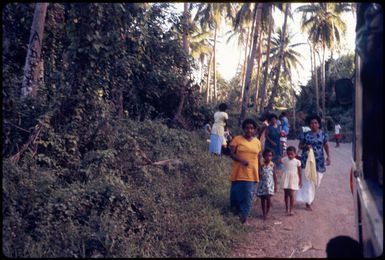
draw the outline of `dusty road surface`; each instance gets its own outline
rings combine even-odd
[[[326,252],[325,251],[328,240],[339,235],[346,235],[356,239],[356,231],[353,200],[349,184],[349,171],[351,164],[352,145],[347,143],[342,143],[337,149],[334,142],[329,142],[329,146],[331,154],[331,165],[327,167],[327,171],[317,192],[313,204],[313,211],[306,211],[304,203],[295,203],[294,210],[294,216],[286,216],[283,192],[280,180],[281,174],[278,174],[278,191],[272,198],[272,206],[267,220],[262,220],[262,212],[259,198],[255,198],[250,218],[247,227],[250,231],[241,244],[237,245],[232,257],[243,257],[264,258],[268,257],[285,258],[326,258]],[[289,144],[298,147],[298,141],[293,141],[289,140]]]

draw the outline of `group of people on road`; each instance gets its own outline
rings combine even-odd
[[[281,185],[284,191],[284,198],[287,216],[293,216],[294,201],[304,202],[307,210],[312,210],[311,206],[315,198],[316,188],[319,187],[327,166],[331,164],[328,142],[328,134],[321,129],[321,119],[316,115],[310,116],[306,119],[311,130],[301,135],[298,149],[302,151],[299,157],[296,147],[290,146],[284,151],[282,147],[282,137],[288,138],[289,126],[285,113],[281,113],[279,126],[277,115],[270,113],[266,117],[261,130],[257,133],[257,124],[255,120],[249,118],[244,120],[242,124],[243,134],[233,137],[229,142],[225,137],[225,128],[229,117],[226,112],[227,104],[219,104],[219,111],[214,114],[214,123],[211,129],[209,152],[220,155],[223,147],[228,147],[230,156],[233,160],[230,178],[231,183],[230,194],[230,205],[231,211],[239,216],[242,223],[246,223],[251,209],[254,194],[261,199],[263,218],[267,219],[271,204],[271,197],[277,192],[278,186],[277,182],[278,168],[281,173]]]

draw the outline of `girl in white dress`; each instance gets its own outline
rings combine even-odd
[[[293,215],[292,211],[294,204],[294,195],[295,191],[299,189],[302,184],[301,177],[301,161],[295,158],[296,154],[296,148],[292,146],[289,146],[286,151],[287,152],[287,156],[280,160],[283,166],[283,171],[282,180],[284,192],[284,197],[287,215],[289,216]]]

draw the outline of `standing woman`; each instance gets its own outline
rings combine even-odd
[[[251,209],[254,190],[257,182],[259,182],[259,169],[260,165],[259,158],[261,151],[261,143],[255,136],[257,124],[253,119],[245,119],[242,124],[242,128],[245,134],[234,137],[230,145],[230,157],[234,160],[230,178],[231,183],[230,198],[230,204],[233,212],[240,215],[240,219],[242,223],[246,222]]]
[[[311,131],[306,132],[300,140],[299,144],[299,148],[303,150],[301,158],[301,167],[302,185],[301,189],[297,192],[297,201],[301,201],[306,203],[306,210],[312,210],[311,205],[315,197],[316,186],[319,187],[324,174],[326,171],[325,165],[328,166],[330,165],[330,156],[328,142],[328,136],[325,132],[321,130],[321,121],[320,117],[316,115],[311,115],[306,120],[310,127]],[[316,170],[316,184],[305,177],[305,168],[309,153],[311,147],[314,154]],[[324,149],[326,153],[326,159],[325,161]]]
[[[266,138],[265,143],[265,147],[263,148],[267,148],[273,151],[273,161],[277,166],[280,165],[278,160],[282,155],[281,150],[280,133],[280,129],[277,124],[277,117],[275,114],[271,113],[268,117],[269,125],[266,129],[266,135],[265,133]]]
[[[224,128],[228,119],[228,114],[225,112],[227,108],[227,106],[224,102],[219,105],[219,111],[215,112],[214,117],[214,123],[212,127],[211,132],[209,150],[212,154],[213,153],[220,155],[221,154],[222,146],[226,146],[226,140],[224,136]]]

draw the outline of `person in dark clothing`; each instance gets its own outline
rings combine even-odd
[[[363,256],[360,245],[357,241],[352,238],[348,236],[336,236],[328,241],[326,249],[327,258],[346,258],[350,259],[363,258]]]

